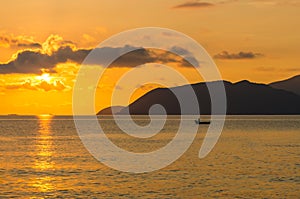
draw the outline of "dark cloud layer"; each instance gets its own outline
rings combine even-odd
[[[172,47],[183,56],[185,56],[185,59],[169,52],[160,50],[137,48],[132,46],[126,45],[127,46],[114,48],[112,47],[95,48],[89,56],[85,64],[94,65],[107,65],[109,60],[106,58],[111,56],[118,57],[109,67],[133,67],[147,63],[159,63],[164,64],[171,63],[175,63],[180,66],[187,67],[191,66],[190,63],[198,66],[198,62],[192,58],[191,54],[187,51],[178,47]],[[25,50],[19,53],[15,59],[7,63],[0,64],[0,74],[23,73],[27,73],[40,74],[42,70],[46,70],[50,72],[55,72],[55,68],[57,64],[69,62],[73,62],[81,64],[86,57],[91,51],[91,49],[74,49],[69,46],[63,46],[49,55],[40,51]],[[129,50],[133,52],[121,55]]]
[[[70,47],[66,46],[67,47],[62,47],[52,54],[53,55],[44,54],[38,51],[28,51],[30,50],[23,51],[18,54],[16,59],[9,62],[5,64],[0,64],[0,74],[21,73],[34,73],[39,74],[41,71],[41,69],[46,69],[53,72],[54,67],[58,64],[67,62],[68,60],[79,63],[83,61],[83,60],[90,51],[91,50],[79,50],[73,51]]]
[[[138,48],[131,46],[127,45],[121,48],[112,48],[108,47],[102,48],[98,48],[92,51],[88,58],[85,62],[85,64],[104,65],[109,65],[109,67],[133,67],[144,64],[149,63],[156,63],[165,64],[174,63],[179,66],[186,67],[191,67],[191,63],[198,67],[198,61],[192,58],[192,54],[185,50],[181,48],[175,46],[171,48],[175,52],[181,55],[181,57],[171,52],[157,49],[150,49]],[[111,63],[107,62],[111,59],[107,59],[107,57],[119,57]],[[132,52],[126,53],[128,51]]]
[[[260,53],[248,52],[244,52],[242,51],[238,53],[230,53],[226,51],[224,51],[220,53],[215,55],[214,56],[215,59],[252,59],[257,58],[262,56],[264,55]]]
[[[184,8],[198,8],[209,7],[214,6],[214,4],[207,2],[194,1],[190,1],[190,2],[183,3],[175,6],[173,8],[177,9]]]

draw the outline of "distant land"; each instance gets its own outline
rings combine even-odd
[[[270,84],[269,85],[274,88],[280,89],[292,92],[298,95],[300,95],[300,75],[293,77],[289,79],[276,82],[274,82]]]
[[[232,83],[227,81],[223,81],[225,87],[227,98],[227,114],[232,115],[283,115],[300,114],[300,75],[289,79],[269,84],[262,84],[254,83],[244,80],[236,83]],[[173,92],[180,92],[182,93],[187,92],[188,85],[183,86],[168,88],[157,88],[147,93],[126,107],[119,106],[115,107],[109,107],[100,111],[97,115],[109,115],[113,112],[117,114],[128,114],[128,110],[133,115],[147,115],[151,106],[157,104],[163,105],[168,115],[193,115],[198,112],[192,107],[181,113],[178,101]],[[199,83],[191,85],[195,92],[200,106],[200,114],[211,114],[211,105],[210,98],[206,84],[207,83]],[[208,82],[207,84],[214,84],[217,82]],[[153,112],[158,115],[163,113],[159,112]]]
[[[104,109],[103,109],[97,114],[100,115],[112,115],[112,113],[116,114],[120,112],[123,108],[126,108],[123,106],[111,106],[113,107],[108,107]]]

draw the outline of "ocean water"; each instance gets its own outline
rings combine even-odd
[[[160,170],[148,173],[136,174],[122,172],[114,170],[97,161],[84,147],[77,134],[72,116],[0,116],[0,198],[300,198],[300,116],[228,116],[221,136],[215,147],[205,159],[198,159],[198,153],[207,129],[205,125],[199,127],[196,139],[184,155],[172,164]],[[161,133],[153,137],[145,139],[138,139],[127,136],[116,126],[111,118],[101,118],[99,122],[110,139],[117,145],[127,150],[138,152],[145,152],[155,150],[167,144],[174,136],[180,122],[178,117],[174,116],[168,119]],[[148,123],[147,117],[136,117],[136,123],[143,125]]]

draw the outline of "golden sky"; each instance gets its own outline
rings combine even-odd
[[[78,0],[74,1],[66,0],[12,0],[1,2],[0,17],[0,114],[42,114],[46,113],[57,114],[72,114],[72,89],[81,62],[91,49],[95,48],[99,43],[113,35],[122,31],[135,28],[151,26],[169,28],[179,31],[191,37],[201,44],[213,58],[219,69],[223,79],[235,82],[243,79],[247,79],[254,82],[269,83],[273,81],[284,79],[300,74],[300,1],[296,0],[205,0],[201,1],[169,0]],[[118,78],[134,66],[123,66],[110,67],[106,72],[106,78],[96,94],[96,111],[110,105],[108,94],[113,89]],[[181,66],[179,62],[169,64],[187,77],[193,83],[201,80],[196,76],[192,68]],[[131,101],[150,89],[153,89],[153,85],[145,85],[134,94]],[[126,105],[124,101],[119,101],[119,105]]]

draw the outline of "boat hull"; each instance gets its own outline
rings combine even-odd
[[[208,122],[200,122],[196,120],[195,119],[195,123],[199,125],[204,124],[210,124],[209,120]]]

